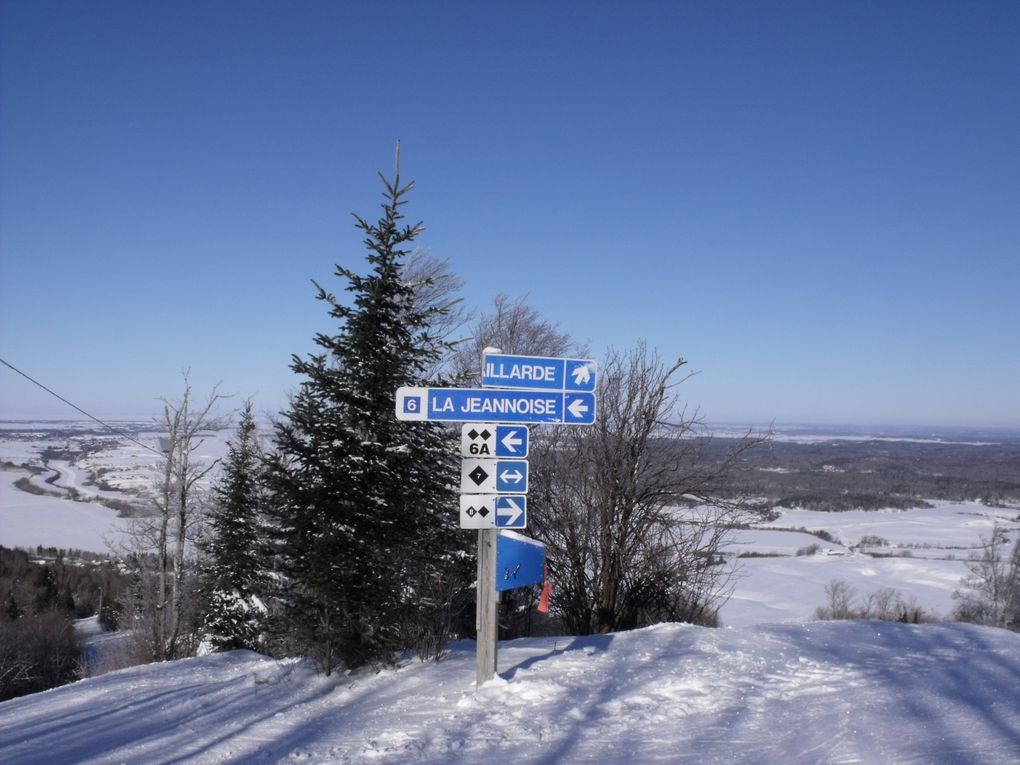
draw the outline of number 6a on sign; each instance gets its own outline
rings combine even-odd
[[[529,431],[528,426],[490,423],[468,423],[462,426],[461,445],[461,457],[500,458],[504,457],[522,459],[527,457],[529,446]]]

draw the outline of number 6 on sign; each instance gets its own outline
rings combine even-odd
[[[397,392],[396,408],[397,418],[401,420],[425,420],[427,412],[425,398],[427,390],[423,388],[400,388]]]

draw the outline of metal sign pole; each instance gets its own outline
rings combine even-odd
[[[478,558],[476,632],[476,687],[494,677],[497,669],[497,606],[496,575],[496,548],[499,529],[492,528],[478,530]]]

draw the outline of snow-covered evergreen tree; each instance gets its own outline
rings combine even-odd
[[[406,247],[422,230],[422,224],[401,225],[404,198],[414,183],[401,187],[398,170],[392,183],[381,175],[385,189],[382,217],[374,225],[356,215],[357,227],[364,232],[370,271],[365,277],[338,265],[335,271],[352,297],[344,302],[317,284],[318,296],[338,325],[336,334],[319,333],[314,340],[323,352],[292,360],[292,371],[304,378],[283,420],[276,424],[276,453],[272,463],[274,502],[289,588],[287,610],[302,647],[328,673],[341,663],[350,666],[389,661],[395,649],[413,647],[408,625],[430,620],[427,611],[447,606],[426,597],[440,579],[456,579],[455,569],[464,564],[466,536],[457,528],[454,483],[456,454],[448,430],[431,423],[405,423],[395,419],[395,394],[398,386],[420,384],[445,348],[429,329],[438,309],[416,299],[416,286],[402,278]]]
[[[207,559],[203,569],[203,585],[205,605],[204,632],[214,648],[222,650],[241,648],[259,649],[265,629],[267,611],[264,601],[266,589],[266,534],[264,514],[263,462],[250,400],[243,410],[235,438],[231,441],[221,477],[214,489],[215,505],[210,517],[211,537],[205,548]]]

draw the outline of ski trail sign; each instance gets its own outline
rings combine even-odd
[[[524,425],[508,425],[492,423],[468,423],[462,426],[461,437],[461,456],[466,458],[470,457],[489,458],[510,458],[523,459],[527,457],[529,448],[529,428]]]
[[[544,582],[545,547],[541,542],[510,531],[500,531],[497,539],[496,556],[496,591],[505,591]]]
[[[460,492],[465,493],[526,493],[528,485],[528,460],[504,460],[467,458],[462,461]]]
[[[482,387],[556,391],[595,392],[597,366],[594,360],[495,354],[486,354],[483,359]]]
[[[460,527],[466,529],[522,529],[527,527],[527,498],[523,495],[475,494],[461,494],[460,499]]]
[[[516,390],[484,388],[456,388],[400,387],[396,395],[396,416],[399,420],[420,421],[494,422],[516,424],[537,424],[592,425],[596,418],[596,395],[592,392]]]

